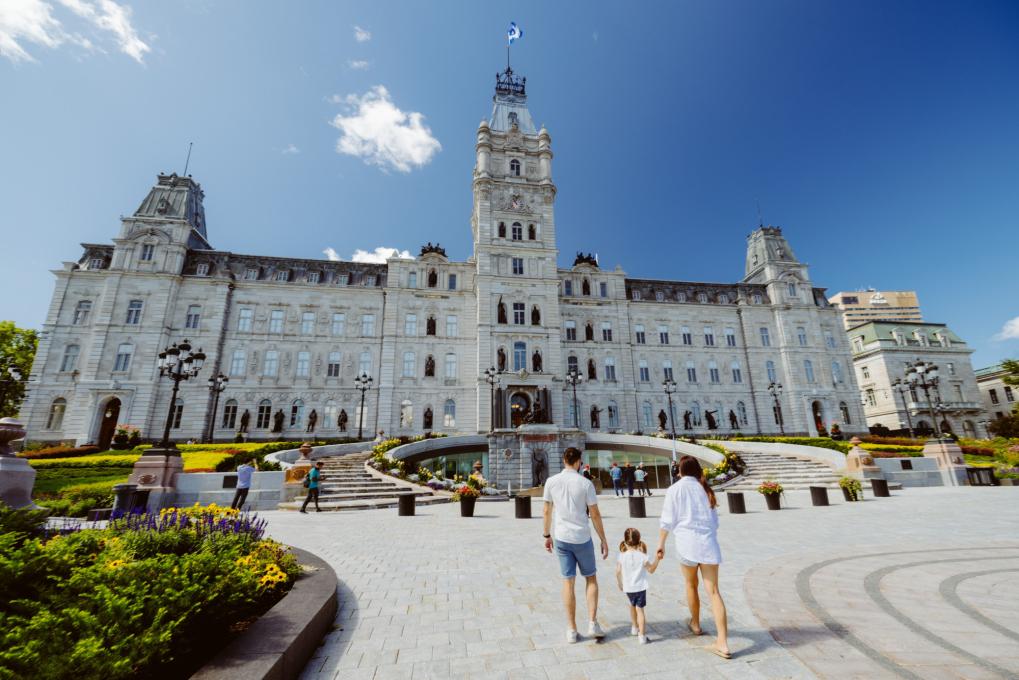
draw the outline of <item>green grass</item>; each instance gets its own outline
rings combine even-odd
[[[60,473],[43,477],[37,476],[34,488],[34,494],[37,499],[59,495],[60,491],[68,487],[82,484],[105,483],[111,487],[116,484],[128,481],[128,474],[122,473],[111,473],[109,469],[95,470],[62,470],[58,469],[44,471],[48,473]]]

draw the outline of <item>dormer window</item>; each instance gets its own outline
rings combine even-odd
[[[93,270],[98,270],[103,269],[104,261],[100,258],[93,258],[89,260],[88,269]]]
[[[708,297],[706,293],[702,292],[697,294],[697,299],[699,303],[707,303],[708,301]]]
[[[724,293],[719,295],[718,300],[719,304],[729,304],[729,298],[727,294]]]
[[[655,296],[656,301],[661,302],[665,301],[664,300],[664,293],[661,291],[656,291]]]
[[[154,244],[144,244],[142,247],[140,258],[141,261],[152,261],[154,254]]]
[[[510,174],[513,176],[520,176],[521,166],[519,160],[513,159],[510,163]]]
[[[377,277],[374,275],[366,275],[363,280],[363,285],[367,287],[372,287],[376,286]]]
[[[306,279],[308,283],[316,284],[319,283],[320,277],[320,272],[307,272]]]
[[[196,265],[196,276],[208,276],[209,272],[209,263],[200,263]]]
[[[523,237],[522,226],[520,222],[514,222],[511,229],[512,240],[516,241],[520,241]]]
[[[635,301],[640,301],[641,299],[641,294],[639,290],[635,289],[634,288],[631,292],[631,299]]]
[[[796,299],[798,296],[797,287],[795,283],[791,282],[787,284],[787,294],[788,298],[792,299]]]
[[[753,293],[752,298],[753,304],[758,305],[762,304],[763,300],[763,299],[762,295],[758,293]]]
[[[679,292],[676,297],[677,301],[678,302],[683,303],[687,302],[687,296],[685,292]]]
[[[350,278],[349,273],[341,273],[343,272],[337,274],[336,279],[336,285],[345,286],[349,284]]]
[[[276,272],[275,277],[275,281],[281,282],[285,282],[289,280],[289,270],[281,270]]]
[[[245,272],[245,277],[244,275],[245,280],[258,280],[259,276],[259,270],[256,268],[248,268]]]

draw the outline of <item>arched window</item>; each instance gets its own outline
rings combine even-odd
[[[304,403],[302,399],[297,399],[292,402],[290,417],[290,427],[300,426],[303,421],[304,409]]]
[[[851,424],[850,414],[847,403],[843,401],[839,403],[839,408],[842,418],[843,424],[847,425]]]
[[[412,404],[409,400],[405,400],[401,403],[400,420],[400,424],[401,428],[411,428],[413,424],[413,408]]]
[[[236,400],[231,399],[225,402],[222,418],[221,426],[222,428],[233,429],[236,427],[236,418],[238,405]]]
[[[498,229],[498,238],[506,238],[506,226],[504,222],[499,222]]]
[[[511,229],[511,240],[518,241],[523,240],[523,228],[521,222],[513,222]]]
[[[536,240],[536,228],[534,224],[529,224],[528,229],[528,240]]]
[[[531,313],[531,324],[535,326],[540,326],[541,322],[541,314],[539,308],[533,305]]]
[[[738,421],[740,425],[745,426],[748,424],[748,419],[746,407],[745,403],[742,401],[738,401],[736,405],[736,410]]]
[[[451,399],[447,399],[444,405],[443,416],[443,428],[454,428],[456,425],[456,408],[455,401]]]
[[[767,374],[769,382],[777,382],[777,374],[774,361],[768,360],[766,363]]]
[[[428,274],[427,279],[427,285],[429,288],[433,288],[437,287],[438,281],[438,277],[437,273],[435,269],[431,269]]]
[[[510,174],[513,176],[520,176],[521,165],[518,159],[512,159],[510,162]]]
[[[590,296],[591,292],[590,281],[585,277],[582,282],[582,294],[585,296]]]
[[[268,429],[270,424],[271,416],[271,400],[265,399],[258,403],[256,418],[256,428],[261,429]]]
[[[518,371],[526,369],[527,354],[526,349],[526,342],[518,341],[513,343],[513,370]]]
[[[74,370],[77,362],[80,350],[79,345],[73,344],[66,347],[62,358],[60,370],[64,372],[68,372]]]
[[[644,401],[642,405],[643,425],[646,429],[651,429],[654,427],[653,422],[653,408],[650,401]]]
[[[47,420],[46,430],[57,430],[61,429],[66,409],[66,400],[63,398],[56,398],[51,404]]]
[[[183,399],[177,398],[174,404],[171,416],[171,428],[176,430],[180,428],[182,418],[184,403]]]
[[[567,373],[578,372],[579,374],[578,361],[576,356],[567,356]]]
[[[588,367],[587,371],[589,380],[596,380],[597,378],[596,365],[594,359],[588,359]]]
[[[331,428],[337,425],[338,418],[337,403],[335,400],[330,399],[325,402],[323,413],[323,424],[324,428]]]
[[[700,426],[702,421],[701,418],[701,408],[698,401],[693,401],[690,406],[691,416],[691,421],[694,426]]]
[[[619,421],[618,406],[614,400],[610,400],[607,405],[608,423],[608,428],[619,428]]]

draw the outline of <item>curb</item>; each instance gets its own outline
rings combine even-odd
[[[337,609],[337,577],[332,568],[320,558],[304,550],[291,547],[305,571],[286,595],[243,633],[192,676],[192,680],[290,680],[297,678],[334,621]]]

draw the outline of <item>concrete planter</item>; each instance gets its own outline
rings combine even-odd
[[[473,517],[475,506],[477,499],[476,497],[464,497],[459,500],[461,515],[463,517]]]
[[[768,510],[781,510],[781,500],[780,498],[781,494],[765,494],[766,503]]]

